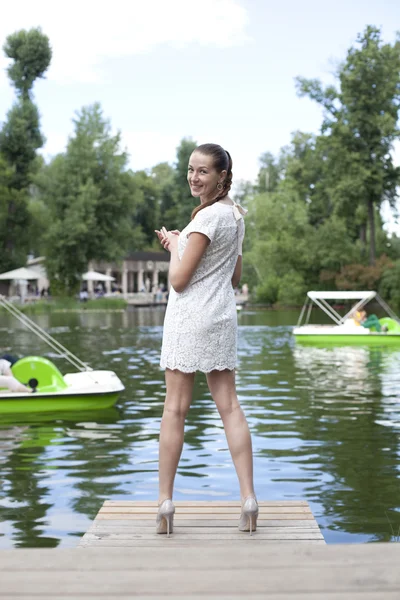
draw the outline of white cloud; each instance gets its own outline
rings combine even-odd
[[[246,9],[240,4],[240,0],[146,0],[114,0],[110,3],[102,4],[93,0],[72,0],[62,3],[51,0],[21,0],[15,3],[9,3],[0,20],[0,42],[2,46],[8,34],[20,29],[40,26],[45,34],[49,36],[53,51],[52,63],[47,77],[60,83],[89,82],[101,81],[103,77],[102,63],[105,59],[123,57],[150,51],[160,45],[184,47],[190,44],[211,45],[218,47],[228,47],[244,43],[247,39],[245,30],[248,20]],[[5,82],[4,69],[7,63],[2,52],[0,59],[1,78]]]

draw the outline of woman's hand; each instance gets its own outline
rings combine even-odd
[[[178,237],[181,231],[177,230],[167,231],[165,227],[160,230],[155,230],[156,233],[159,240],[162,245],[167,251],[171,251],[171,249],[177,247]]]

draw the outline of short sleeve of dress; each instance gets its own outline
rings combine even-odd
[[[241,256],[243,252],[243,243],[245,232],[245,226],[243,218],[240,218],[238,222],[238,255]]]
[[[187,236],[194,232],[201,233],[207,236],[210,240],[212,242],[215,236],[218,224],[218,217],[215,211],[211,211],[207,210],[208,207],[203,209],[198,212],[193,220],[190,224],[188,229]]]

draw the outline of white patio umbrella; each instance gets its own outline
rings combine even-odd
[[[41,275],[37,272],[31,269],[23,267],[18,269],[7,272],[0,274],[0,280],[37,280],[41,278]]]
[[[82,280],[87,281],[104,281],[102,282],[110,281],[114,281],[115,279],[114,277],[103,274],[98,272],[92,271],[88,271],[82,275]]]

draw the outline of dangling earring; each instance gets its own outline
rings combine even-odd
[[[216,185],[218,191],[222,191],[224,186],[223,185],[222,183],[218,183],[217,186]]]

